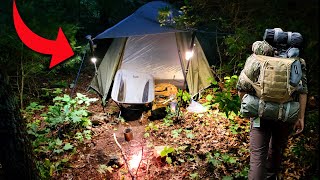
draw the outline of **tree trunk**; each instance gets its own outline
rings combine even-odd
[[[7,179],[9,180],[14,179],[29,180],[39,179],[37,173],[34,163],[32,159],[32,154],[31,145],[27,137],[26,129],[26,125],[21,116],[18,108],[17,107],[17,102],[9,85],[4,75],[0,69],[0,145],[0,161],[5,177],[0,177],[0,179]]]

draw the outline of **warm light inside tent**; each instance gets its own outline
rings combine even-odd
[[[187,51],[186,54],[186,59],[187,61],[190,60],[193,55],[193,51]]]

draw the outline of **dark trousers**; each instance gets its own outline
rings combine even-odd
[[[250,141],[250,161],[249,180],[256,180],[275,179],[280,169],[281,162],[282,150],[286,147],[289,135],[291,134],[292,124],[286,123],[280,121],[276,121],[261,119],[260,122],[260,127],[253,127],[253,124],[251,120]]]

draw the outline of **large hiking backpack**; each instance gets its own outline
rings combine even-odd
[[[251,57],[252,58],[257,61],[260,67],[259,70],[260,71],[257,82],[247,76],[244,70],[252,68],[253,67],[246,67],[250,63],[246,63],[245,67],[240,76],[246,81],[252,85],[256,92],[256,94],[261,100],[280,103],[284,103],[292,100],[291,96],[293,92],[299,88],[299,84],[301,84],[301,80],[302,74],[301,65],[299,60],[294,58],[287,58],[273,57],[253,54]],[[250,70],[246,71],[251,72]]]

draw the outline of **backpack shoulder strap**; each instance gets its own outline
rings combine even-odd
[[[254,84],[252,80],[248,78],[246,74],[242,71],[240,75],[245,79],[245,81],[249,82],[252,86]]]

